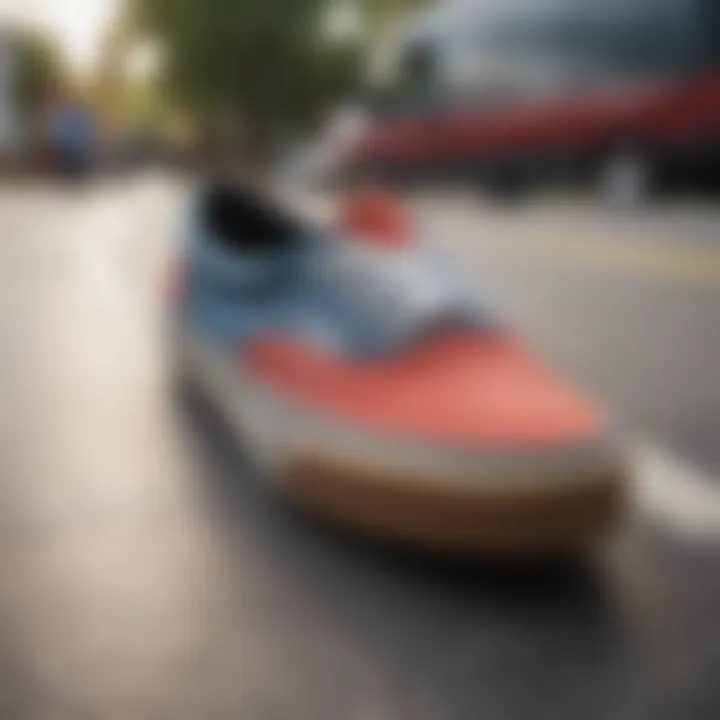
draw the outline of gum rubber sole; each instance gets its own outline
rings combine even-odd
[[[619,463],[590,473],[559,478],[529,477],[525,483],[516,478],[510,483],[452,483],[446,478],[420,478],[395,472],[391,474],[358,463],[317,454],[295,455],[282,475],[280,488],[295,505],[327,520],[364,534],[426,549],[482,557],[512,556],[572,552],[590,547],[609,533],[621,518],[624,506],[625,470]]]

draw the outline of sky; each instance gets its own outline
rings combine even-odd
[[[49,29],[59,41],[72,67],[80,71],[88,69],[96,58],[99,44],[105,29],[113,18],[118,0],[0,0],[0,21],[18,20],[36,23]]]

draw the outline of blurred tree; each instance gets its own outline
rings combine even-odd
[[[367,47],[371,49],[385,38],[387,34],[402,18],[411,13],[425,9],[437,4],[437,0],[356,0],[356,5],[361,22],[363,35]]]
[[[48,38],[41,34],[25,30],[16,30],[12,34],[17,54],[16,79],[15,87],[19,112],[23,118],[30,119],[37,117],[60,88],[64,79],[64,71],[60,53],[56,45]]]
[[[279,141],[297,131],[310,129],[326,110],[341,99],[353,86],[358,68],[360,52],[355,39],[336,39],[328,35],[325,21],[328,0],[133,0],[133,18],[137,29],[161,41],[165,63],[165,88],[182,109],[192,112],[200,126],[215,137],[239,135],[245,148],[262,157]]]
[[[99,55],[95,76],[96,87],[94,88],[99,107],[110,120],[120,117],[122,102],[125,91],[125,79],[124,66],[131,36],[126,17],[122,14],[119,20],[108,28],[100,46]]]

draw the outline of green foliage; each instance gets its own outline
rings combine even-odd
[[[382,39],[388,31],[407,15],[430,7],[437,4],[437,0],[355,0],[361,21],[366,41],[370,47]]]
[[[165,87],[173,99],[197,118],[203,126],[217,133],[219,128],[242,129],[245,141],[258,151],[293,132],[311,127],[324,110],[339,99],[353,86],[360,56],[359,49],[350,41],[341,42],[327,37],[324,24],[326,0],[135,0],[134,15],[138,28],[161,41],[166,59]]]
[[[63,69],[58,50],[52,41],[42,35],[25,31],[19,31],[12,34],[17,60],[16,92],[20,111],[25,117],[31,117],[41,111],[60,87],[63,77]]]

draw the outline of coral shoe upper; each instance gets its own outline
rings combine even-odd
[[[346,203],[342,206],[338,223],[340,231],[362,242],[368,242],[379,247],[392,248],[404,248],[412,242],[412,229],[410,219],[402,207],[387,193],[377,190],[365,190],[349,198]]]
[[[345,207],[338,230],[322,231],[302,227],[253,200],[221,189],[204,198],[190,237],[183,309],[185,319],[208,341],[226,350],[260,383],[309,408],[360,426],[430,440],[509,447],[550,447],[590,440],[602,431],[603,419],[595,408],[562,385],[506,333],[480,311],[441,257],[425,244],[409,236],[410,223],[388,196],[368,194]]]
[[[284,394],[357,425],[433,441],[491,446],[505,449],[562,447],[592,441],[603,431],[603,418],[595,408],[559,382],[515,341],[507,335],[474,331],[448,331],[430,335],[404,351],[387,357],[361,361],[322,352],[298,339],[273,337],[255,339],[245,357],[258,376]]]

